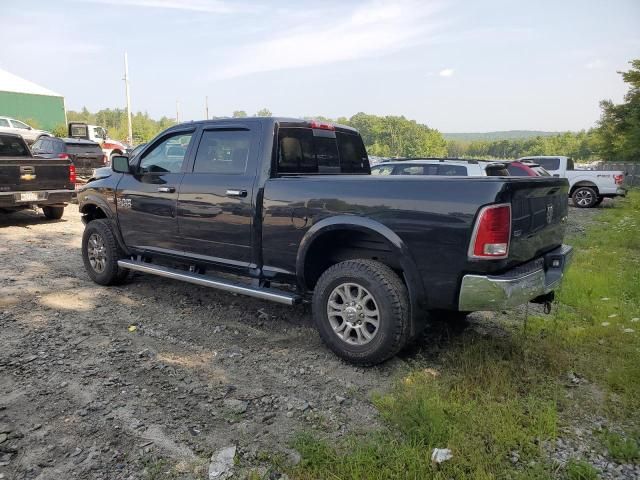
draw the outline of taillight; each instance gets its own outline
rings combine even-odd
[[[329,123],[316,121],[317,120],[313,120],[309,123],[312,129],[317,129],[335,131],[335,126]]]
[[[614,175],[614,178],[615,184],[620,185],[622,184],[624,180],[624,175],[622,174],[618,174],[620,175]]]
[[[476,222],[470,244],[468,254],[470,258],[487,259],[502,259],[508,256],[511,231],[511,208],[510,204],[498,204],[484,207],[481,209]]]
[[[76,174],[76,169],[74,165],[70,163],[69,168],[69,180],[71,184],[75,185],[77,179]]]
[[[70,158],[68,154],[66,153],[59,153],[57,157],[57,158],[62,159],[68,160]]]

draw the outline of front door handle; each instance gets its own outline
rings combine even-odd
[[[226,195],[232,197],[246,197],[247,195],[247,191],[245,190],[240,190],[230,189],[226,191]]]
[[[175,191],[175,187],[171,187],[163,186],[162,187],[158,187],[157,191],[163,193],[174,193]]]

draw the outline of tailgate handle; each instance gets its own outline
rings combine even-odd
[[[174,193],[175,191],[175,187],[170,187],[165,186],[161,187],[158,187],[157,191],[163,193]]]
[[[23,174],[30,174],[34,173],[35,169],[33,166],[20,166],[20,173]]]

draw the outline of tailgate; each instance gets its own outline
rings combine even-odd
[[[6,158],[0,159],[0,192],[15,191],[32,191],[45,190],[74,189],[69,177],[69,160],[30,158]]]
[[[509,252],[509,264],[519,264],[529,261],[561,245],[563,241],[568,210],[568,193],[569,185],[566,179],[547,177],[538,177],[530,179],[525,178],[509,181],[508,188],[511,194],[510,202],[512,206],[512,227],[511,242]]]

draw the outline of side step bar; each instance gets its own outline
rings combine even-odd
[[[219,289],[225,291],[254,297],[288,305],[293,305],[301,303],[302,299],[300,295],[269,288],[257,287],[250,286],[220,278],[211,277],[203,275],[138,261],[132,260],[118,260],[119,267],[141,272],[178,280],[199,285]]]

